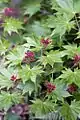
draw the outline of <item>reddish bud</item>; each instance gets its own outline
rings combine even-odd
[[[25,52],[25,58],[33,58],[35,56],[34,53],[35,52],[27,51],[29,52]]]
[[[19,11],[17,9],[13,8],[5,8],[4,11],[4,15],[8,17],[18,17],[19,15]]]
[[[35,57],[34,59],[35,55],[34,52],[28,51],[29,52],[25,52],[25,55],[23,59],[23,63],[25,63],[29,64],[30,62],[34,62],[35,61]]]
[[[42,39],[41,42],[41,44],[45,47],[47,47],[52,41],[48,39],[44,40],[46,39]]]
[[[45,85],[47,89],[47,92],[50,93],[56,89],[56,86],[53,84],[49,82],[46,82]]]
[[[16,75],[12,75],[10,79],[10,80],[15,81],[17,80],[17,76]]]
[[[73,93],[77,90],[77,86],[75,84],[72,84],[68,85],[67,91],[71,93]]]
[[[78,63],[80,60],[80,55],[75,55],[74,58],[74,63]]]

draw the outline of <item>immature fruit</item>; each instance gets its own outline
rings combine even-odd
[[[47,47],[51,42],[52,41],[48,38],[49,39],[42,39],[41,42],[42,46],[43,44],[43,47]]]
[[[74,63],[78,63],[80,60],[80,55],[77,55],[77,53],[74,57]]]
[[[25,52],[25,58],[34,58],[34,52],[28,51],[29,52]]]
[[[50,93],[56,89],[56,86],[53,84],[49,82],[46,82],[45,85],[47,89],[47,92]]]
[[[19,13],[20,14],[18,9],[14,8],[5,8],[4,11],[4,15],[8,17],[19,17]]]
[[[16,75],[12,75],[10,79],[13,81],[16,81],[17,80],[17,76]]]
[[[68,85],[67,91],[71,93],[73,93],[77,90],[77,86],[75,84],[72,84]]]
[[[35,56],[34,52],[28,51],[24,53],[26,54],[25,55],[22,62],[25,63],[29,64],[30,62],[34,62],[35,60]]]

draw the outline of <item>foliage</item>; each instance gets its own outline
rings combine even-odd
[[[79,115],[80,111],[80,13],[80,0],[33,0],[35,1],[29,0],[1,0],[0,3],[0,120],[15,120],[22,119],[20,120],[27,119],[39,119],[39,118],[47,120],[49,119],[52,120],[76,120]]]
[[[18,30],[21,29],[22,29],[22,24],[19,20],[11,18],[6,18],[5,21],[4,28],[4,32],[7,32],[11,35],[12,32],[14,32],[18,33]]]
[[[32,112],[36,114],[36,117],[38,117],[42,115],[46,114],[54,110],[54,104],[52,103],[49,102],[51,101],[46,101],[44,102],[38,99],[35,99],[37,100],[32,102],[34,103],[31,107]],[[38,106],[37,108],[36,110],[36,106]]]

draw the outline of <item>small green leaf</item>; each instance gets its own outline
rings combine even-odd
[[[4,28],[4,32],[7,32],[11,35],[12,32],[14,32],[18,33],[18,30],[21,29],[22,29],[22,22],[21,22],[17,19],[11,18],[7,18],[5,19]]]
[[[21,63],[24,57],[25,50],[26,50],[23,46],[21,47],[22,46],[18,46],[15,48],[6,55],[7,60],[11,63],[10,66],[12,66],[17,65]]]
[[[73,0],[56,0],[58,4],[59,4],[61,8],[66,9],[68,11],[73,12]]]
[[[73,115],[74,114],[76,120],[77,118],[77,117],[80,113],[80,101],[72,101],[70,107],[72,111]]]
[[[22,96],[20,95],[22,94],[20,94],[16,92],[15,92],[11,94],[8,92],[1,91],[0,98],[0,109],[4,109],[3,108],[8,110],[11,106],[15,103],[15,104],[20,102]]]
[[[60,113],[61,111],[61,114],[65,120],[76,120],[75,117],[72,112],[70,107],[68,103],[64,103],[61,108]]]
[[[23,90],[23,94],[27,93],[28,91],[29,93],[30,96],[33,91],[34,91],[35,87],[34,83],[30,81],[27,81],[24,86]]]
[[[38,75],[40,75],[43,71],[42,72],[42,67],[40,66],[35,66],[32,68],[31,69],[29,65],[27,65],[20,70],[19,71],[20,78],[22,78],[23,83],[24,83],[29,80],[31,79],[31,81],[35,83],[36,81],[37,74]],[[24,73],[24,74],[23,75],[23,73]]]
[[[61,57],[65,56],[66,55],[61,53],[63,52],[57,51],[49,51],[51,52],[47,52],[46,55],[47,56],[41,56],[40,59],[41,63],[45,66],[48,64],[50,64],[53,68],[54,63],[62,63],[62,61]]]
[[[39,99],[35,99],[37,100],[33,101],[33,105],[32,103],[31,108],[32,113],[35,113],[35,116],[38,117],[42,116],[54,110],[54,107],[55,105],[49,101],[44,101],[44,102]],[[36,108],[36,106],[37,106],[37,107]]]
[[[10,46],[10,44],[8,40],[4,40],[0,41],[0,54],[3,55],[7,52]]]
[[[55,91],[52,93],[56,95],[57,99],[62,100],[64,100],[62,99],[70,96],[72,96],[66,91],[65,87],[66,88],[64,83],[60,82],[56,82],[55,80],[55,83],[54,83],[56,87]]]
[[[34,0],[34,3],[32,0],[28,0],[26,4],[26,8],[28,9],[26,9],[24,14],[30,14],[31,16],[36,13],[36,12],[40,10],[40,4],[41,0],[36,1],[38,0]]]
[[[64,82],[68,84],[70,84],[74,83],[78,86],[80,86],[80,70],[78,69],[74,69],[74,73],[71,69],[66,69],[65,71],[61,71],[64,72],[59,76],[59,80],[60,79]]]

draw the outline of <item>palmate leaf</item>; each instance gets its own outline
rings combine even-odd
[[[65,98],[71,96],[66,90],[65,88],[65,84],[59,81],[59,82],[54,81],[56,82],[54,83],[56,87],[55,91],[53,91],[53,95],[54,93],[57,99],[62,101],[64,97]]]
[[[13,87],[13,83],[10,79],[11,75],[12,75],[10,71],[7,70],[9,69],[3,68],[1,66],[0,71],[0,89],[5,88],[9,89],[9,88]]]
[[[6,57],[9,62],[10,62],[10,66],[17,65],[21,63],[24,57],[25,50],[26,51],[28,50],[26,49],[22,46],[17,46],[16,48],[9,52],[7,56]]]
[[[73,115],[74,114],[76,120],[77,118],[80,113],[80,101],[72,101],[70,107],[72,111]]]
[[[42,70],[42,66],[35,66],[31,69],[32,75],[31,76],[31,80],[35,83],[36,78],[37,76],[42,74],[44,71]]]
[[[60,7],[68,11],[73,12],[73,0],[56,0],[56,1],[59,5]]]
[[[34,103],[31,105],[31,109],[32,113],[34,113],[37,118],[38,116],[38,118],[50,112],[54,111],[54,106],[56,105],[49,101],[44,101],[44,102],[39,99],[34,100],[36,101],[31,101]],[[36,108],[36,106],[37,106],[37,107]]]
[[[50,16],[47,20],[47,21],[46,25],[50,28],[55,28],[52,33],[54,35],[56,34],[60,34],[61,37],[67,30],[68,32],[72,29],[70,28],[74,28],[75,22],[73,21],[69,21],[71,20],[73,16],[70,15],[72,14],[62,13],[64,14],[58,13],[56,13],[56,16]]]
[[[8,40],[4,40],[0,41],[0,54],[2,55],[6,53],[4,52],[7,52],[10,46],[10,44]]]
[[[80,87],[80,70],[78,69],[74,69],[74,73],[71,69],[67,69],[64,71],[62,71],[62,73],[58,78],[62,80],[64,82],[68,84],[74,83],[78,86]]]
[[[4,28],[4,32],[8,32],[10,36],[12,32],[14,32],[18,33],[19,28],[20,29],[23,29],[22,25],[22,21],[21,23],[18,19],[10,18],[6,18],[5,21],[4,26],[3,24]]]
[[[33,38],[29,37],[24,37],[24,41],[25,40],[28,42],[22,45],[27,48],[28,46],[28,48],[33,47],[35,48],[30,49],[36,51],[40,51],[42,47],[38,38],[36,40],[33,36]]]
[[[24,86],[23,90],[23,94],[30,92],[29,93],[30,96],[31,94],[35,89],[35,86],[33,82],[29,81],[28,80]]]
[[[60,112],[62,116],[65,120],[76,120],[74,115],[73,114],[68,103],[64,103],[61,108]]]
[[[30,29],[31,27],[30,31],[32,32],[37,36],[45,36],[50,34],[50,31],[47,27],[43,26],[45,25],[40,22],[36,21],[31,25]]]
[[[25,82],[27,83],[23,84],[21,81],[21,83],[17,85],[17,88],[23,91],[23,94],[28,93],[29,93],[30,96],[31,94],[35,89],[35,84],[31,81],[29,80]]]
[[[11,80],[4,76],[0,75],[0,89],[5,88],[9,89],[9,88],[13,87],[13,82]]]
[[[80,6],[79,8],[80,0],[56,0],[59,6],[65,10],[72,13],[73,14],[75,13],[79,13],[80,11]]]
[[[1,66],[0,71],[1,75],[2,75],[8,78],[9,80],[11,76],[10,70],[9,72],[8,69],[4,68],[2,68]]]
[[[36,82],[36,78],[38,74],[39,76],[43,71],[42,72],[42,67],[40,66],[35,66],[32,68],[31,69],[29,65],[27,65],[24,67],[20,70],[19,69],[19,74],[20,78],[22,78],[23,83],[24,83],[29,80],[31,79],[31,81],[35,83]],[[24,73],[24,74],[23,75],[23,73]]]
[[[35,13],[40,10],[40,4],[41,0],[34,0],[34,3],[33,0],[27,0],[26,3],[25,9],[26,8],[28,9],[26,9],[24,14],[30,14],[31,16]]]
[[[65,57],[65,53],[64,53],[61,51],[49,51],[51,52],[47,52],[46,55],[47,56],[41,56],[40,59],[41,63],[45,66],[48,64],[50,64],[52,67],[54,64],[55,63],[62,63],[62,59],[61,59],[64,55]]]
[[[61,111],[61,114],[65,120],[77,120],[77,118],[80,112],[80,101],[72,101],[70,106],[68,103],[64,103],[61,108],[60,113]]]
[[[12,35],[7,35],[8,37],[8,41],[11,43],[18,45],[20,42],[21,44],[23,40],[23,36],[21,34],[15,33],[10,34]]]
[[[76,44],[70,44],[68,45],[63,46],[64,50],[65,48],[64,52],[67,56],[68,54],[68,58],[73,58],[76,54],[80,54],[80,49],[79,51],[80,47],[79,46],[78,48]]]
[[[48,34],[49,36],[51,32],[50,29],[46,26],[44,26],[45,21],[44,19],[44,22],[40,21],[42,22],[35,20],[37,21],[35,21],[32,23],[26,25],[26,30],[28,34],[28,36],[32,36],[30,35],[34,36],[32,35],[39,36],[43,36],[41,37],[45,36],[45,38]]]
[[[35,47],[39,45],[39,41],[36,41],[35,39],[28,37],[24,37],[24,41],[25,40],[28,42],[22,45],[26,47],[28,46],[33,47]]]
[[[22,94],[20,94],[16,92],[15,92],[11,94],[8,92],[1,91],[0,98],[0,109],[1,109],[5,108],[3,109],[7,110],[15,103],[16,104],[20,102],[22,96],[20,95]]]
[[[49,94],[48,95],[48,99],[53,101],[54,102],[58,100],[61,101],[65,100],[63,99],[66,98],[70,96],[71,96],[71,93],[70,95],[66,89],[66,87],[65,83],[61,82],[63,81],[57,81],[57,80],[53,83],[56,87],[56,89]]]

